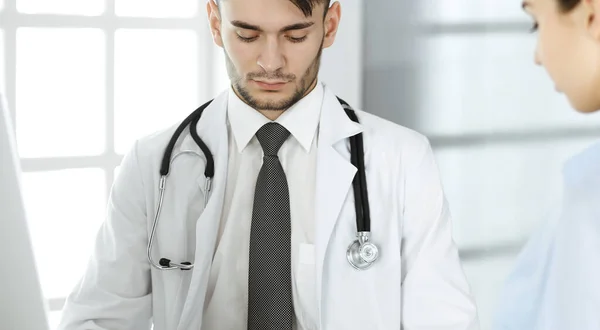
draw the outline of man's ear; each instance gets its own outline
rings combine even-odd
[[[214,41],[217,46],[223,47],[223,43],[221,31],[221,19],[218,4],[217,6],[216,0],[208,0],[206,8],[208,17],[209,27]]]
[[[327,11],[324,22],[324,27],[325,33],[323,43],[323,48],[329,47],[334,43],[335,39],[338,29],[341,18],[341,6],[339,2],[335,1],[330,7]]]

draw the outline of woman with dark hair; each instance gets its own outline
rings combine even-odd
[[[544,224],[541,230],[533,236],[521,254],[501,296],[494,322],[494,330],[600,330],[600,144],[595,144],[568,161],[564,169],[564,185],[561,211],[555,219]],[[579,112],[590,113],[600,110],[600,0],[526,0],[522,7],[534,20],[533,30],[538,31],[538,42],[535,54],[535,62],[544,67],[560,92],[564,93],[573,107]]]

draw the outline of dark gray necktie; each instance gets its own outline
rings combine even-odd
[[[293,321],[293,308],[291,282],[291,223],[289,193],[287,180],[277,154],[280,148],[288,137],[290,133],[282,126],[276,123],[267,123],[255,133],[264,151],[263,163],[258,176],[255,190],[250,239],[249,257],[248,304],[248,330],[291,330]]]

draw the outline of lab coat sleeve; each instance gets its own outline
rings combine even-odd
[[[150,329],[151,307],[150,271],[146,258],[147,232],[144,189],[135,148],[125,156],[120,168],[120,172],[113,185],[109,199],[106,218],[97,235],[94,250],[83,276],[66,301],[59,330],[135,330]]]
[[[406,165],[402,253],[403,266],[402,279],[402,304],[403,330],[443,329],[448,330],[479,330],[479,324],[475,304],[460,262],[458,252],[452,237],[451,217],[442,187],[436,162],[428,140],[424,137],[415,160]]]

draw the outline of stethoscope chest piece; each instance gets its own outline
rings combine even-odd
[[[348,247],[347,252],[347,258],[349,262],[355,269],[362,270],[369,268],[377,259],[379,255],[379,251],[376,245],[368,241],[370,237],[370,232],[360,232],[357,239]]]

